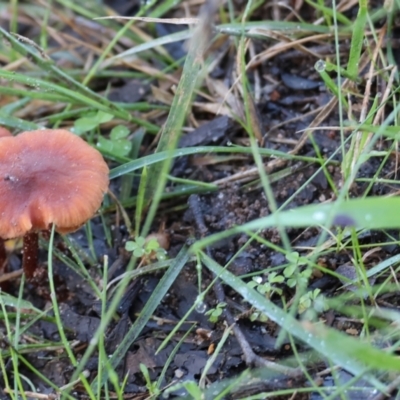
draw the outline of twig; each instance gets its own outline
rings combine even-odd
[[[19,269],[19,270],[7,273],[2,274],[0,277],[0,282],[3,282],[17,278],[21,276],[22,276],[23,272],[24,272],[23,269]]]

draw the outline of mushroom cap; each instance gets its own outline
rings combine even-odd
[[[50,225],[54,223],[58,232],[65,233],[76,230],[89,219],[99,208],[109,183],[108,175],[109,171],[108,167],[100,153],[89,145],[82,139],[69,131],[60,129],[54,130],[49,129],[24,132],[14,137],[0,137],[0,237],[4,239],[19,237],[30,231],[49,229]]]
[[[6,128],[0,126],[0,138],[3,137],[11,137],[12,135],[10,131]]]

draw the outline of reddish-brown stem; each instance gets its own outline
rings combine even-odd
[[[23,270],[27,279],[32,278],[36,269],[38,265],[38,251],[39,247],[38,238],[38,233],[34,232],[30,232],[25,234],[23,238],[23,260],[22,262]]]
[[[0,239],[0,271],[5,272],[4,268],[6,263],[7,257],[4,241],[3,239]]]
[[[5,246],[4,241],[3,239],[0,239],[0,290],[2,290],[7,291],[8,287],[8,282],[3,282],[3,278],[6,274],[7,276],[7,255]]]

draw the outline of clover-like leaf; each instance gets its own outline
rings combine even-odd
[[[297,252],[291,252],[287,254],[285,256],[288,262],[292,264],[298,264],[299,258],[299,253]]]

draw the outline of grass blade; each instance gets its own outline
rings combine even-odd
[[[169,158],[173,158],[191,155],[194,154],[208,153],[212,154],[217,153],[237,153],[252,154],[254,149],[247,147],[233,147],[211,146],[200,146],[198,147],[191,147],[180,149],[176,149],[172,151],[164,151],[149,155],[126,163],[115,168],[110,171],[110,179],[114,179],[137,170],[146,166],[163,161]],[[319,162],[320,160],[316,158],[304,156],[296,156],[276,150],[258,148],[260,155],[280,157],[286,159],[297,160],[309,162]]]
[[[199,76],[204,64],[203,54],[208,45],[212,30],[210,22],[214,10],[202,11],[203,14],[193,36],[183,69],[182,76],[178,85],[171,108],[157,147],[157,152],[168,151],[172,151],[177,147],[181,132],[188,110],[191,105],[191,101],[199,80]],[[142,236],[146,235],[154,218],[156,212],[164,189],[167,181],[167,175],[172,164],[172,157],[168,157],[164,162],[162,166],[156,166],[149,169],[148,179],[149,185],[146,192],[145,205],[151,204],[145,223],[144,223]]]
[[[188,248],[184,246],[163,276],[153,293],[138,317],[123,340],[110,358],[110,365],[114,368],[116,368],[134,341],[139,335],[153,313],[161,302],[167,292],[170,288],[185,265],[189,258]],[[92,387],[95,387],[99,384],[103,385],[108,376],[104,373],[101,383],[96,380],[92,383]]]
[[[361,374],[379,389],[384,390],[385,386],[367,372],[370,368],[389,369],[396,371],[400,371],[400,360],[390,354],[384,353],[374,348],[368,344],[338,332],[332,329],[308,323],[302,323],[298,321],[285,311],[278,307],[264,296],[259,293],[245,284],[242,280],[223,268],[205,254],[201,252],[201,258],[205,265],[214,273],[226,284],[242,295],[244,299],[267,316],[292,335],[306,343],[332,361],[355,375]]]
[[[348,64],[347,69],[348,74],[354,79],[357,78],[360,58],[363,44],[364,33],[365,27],[367,20],[367,15],[368,11],[367,6],[367,0],[359,0],[359,8],[357,17],[355,21],[352,25],[353,28],[352,33],[351,45]]]
[[[9,42],[12,48],[20,54],[30,59],[41,68],[57,77],[66,83],[71,88],[70,92],[75,92],[75,95],[79,93],[81,98],[86,98],[85,104],[96,103],[101,105],[101,109],[125,120],[130,120],[130,115],[127,111],[111,102],[74,79],[55,65],[55,63],[44,53],[38,48],[32,49],[31,47],[24,44],[11,34],[2,28],[0,26],[0,34],[5,40]]]
[[[351,226],[356,228],[377,229],[394,229],[399,228],[400,224],[400,198],[394,197],[389,198],[375,197],[351,200],[338,203],[305,206],[292,210],[280,212],[271,215],[222,232],[207,237],[197,242],[193,246],[193,250],[197,251],[213,243],[222,239],[238,233],[246,233],[247,231],[263,229],[276,226],[291,227],[328,226],[331,224],[341,226]]]

